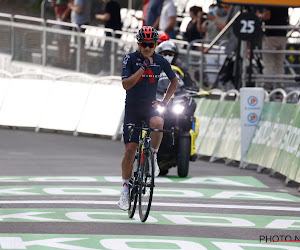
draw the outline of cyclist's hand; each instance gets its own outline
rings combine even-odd
[[[152,66],[153,62],[153,58],[151,57],[149,57],[145,59],[141,67],[144,71],[148,69],[151,64]]]
[[[156,101],[152,101],[152,107],[156,107],[161,106],[162,107],[166,107],[166,103],[164,101],[160,101],[154,100]]]

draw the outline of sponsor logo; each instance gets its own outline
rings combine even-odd
[[[127,54],[127,55],[124,56],[123,63],[123,68],[125,69],[129,58],[131,57]]]
[[[250,113],[247,118],[249,123],[251,123],[252,124],[257,122],[258,118],[257,114],[253,113]]]
[[[248,104],[251,106],[256,106],[258,103],[257,97],[253,96],[250,96],[248,99]]]

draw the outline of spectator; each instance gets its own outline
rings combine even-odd
[[[68,6],[72,11],[71,14],[71,19],[72,23],[79,25],[79,27],[82,25],[88,25],[90,22],[91,1],[92,0],[71,0]],[[80,31],[84,31],[81,27],[80,30]]]
[[[143,0],[143,4],[144,2],[143,7],[143,26],[147,25],[146,24],[147,11],[148,5],[150,1],[151,0]]]
[[[164,1],[160,17],[159,18],[159,30],[162,31],[166,32],[169,35],[170,39],[175,39],[176,37],[175,24],[176,26],[176,18],[177,14],[176,12],[176,8],[173,2],[173,0],[164,0]]]
[[[96,19],[100,20],[105,22],[105,28],[107,28],[115,30],[121,30],[122,26],[121,21],[120,11],[120,7],[119,3],[113,0],[105,0],[106,3],[105,6],[104,14],[97,14],[95,15]]]
[[[58,50],[58,60],[56,63],[57,66],[64,66],[68,64],[69,58],[69,40],[67,36],[65,35],[59,35],[57,36]],[[56,14],[56,19],[57,21],[70,22],[70,15],[71,11],[68,7],[69,0],[51,0],[51,4],[54,8],[55,16]],[[57,25],[59,28],[67,30],[70,28],[66,26]]]
[[[121,30],[122,26],[121,19],[120,11],[120,7],[119,3],[113,0],[105,0],[106,3],[105,6],[104,14],[97,14],[95,15],[96,19],[100,20],[105,22],[105,28],[113,29],[114,31],[117,30]],[[105,59],[103,65],[102,70],[97,74],[100,76],[110,75],[110,70],[111,60],[110,62],[111,54],[111,48],[112,42],[106,39],[104,47],[104,53],[103,58]],[[106,36],[111,37],[113,33],[109,32],[106,32]],[[116,37],[120,38],[120,35],[116,35]],[[116,61],[114,63],[116,66]],[[117,43],[114,44],[117,46]],[[114,58],[116,59],[116,55]]]
[[[147,7],[146,24],[146,26],[153,26],[153,28],[158,29],[159,17],[161,13],[162,9],[163,3],[164,0],[150,0]]]
[[[223,16],[218,16],[216,11],[217,9],[216,5],[212,5],[209,7],[209,11],[207,14],[207,19],[203,22],[202,26],[202,30],[205,35],[204,37],[206,41],[207,40],[212,41],[219,33],[221,31],[223,27],[223,23],[226,23],[227,15]]]
[[[204,35],[203,29],[202,28],[202,24],[204,21],[203,15],[202,8],[197,6],[194,6],[190,8],[190,15],[192,19],[187,26],[186,31],[184,34],[184,40],[190,42],[197,39],[203,39]]]
[[[286,29],[267,29],[264,34],[262,45],[262,50],[286,50]],[[261,13],[257,12],[258,17],[260,17],[265,23],[265,25],[271,26],[288,25],[288,8],[284,7],[270,7],[266,9]],[[279,54],[263,53],[262,56],[264,64],[263,73],[269,75],[280,74],[284,74],[284,66],[285,54]],[[271,90],[274,86],[267,82],[264,86],[267,90]],[[277,85],[274,87],[284,87],[279,83],[274,83]]]

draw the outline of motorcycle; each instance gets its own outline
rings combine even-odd
[[[173,97],[172,97],[167,106],[162,111],[163,107],[159,111],[164,113],[164,129],[173,130],[174,132],[174,142],[171,134],[164,134],[158,153],[157,158],[160,169],[160,175],[167,175],[170,168],[177,166],[177,172],[179,177],[185,177],[188,175],[189,167],[189,161],[195,161],[197,157],[195,153],[195,143],[199,128],[198,120],[194,116],[194,112],[196,108],[196,103],[194,99],[205,96],[209,93],[205,92],[198,92],[199,90],[197,86],[185,86],[182,75],[179,68],[172,65],[173,70],[178,78],[178,85]],[[169,84],[169,80],[163,72],[158,83],[157,96],[157,100],[162,100]]]

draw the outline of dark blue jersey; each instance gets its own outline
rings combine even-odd
[[[126,104],[133,104],[150,103],[156,99],[156,94],[159,77],[161,72],[164,71],[170,80],[173,80],[176,76],[171,67],[168,61],[162,56],[158,54],[154,53],[153,56],[153,64],[144,72],[142,76],[136,84],[130,89],[126,91]],[[123,65],[122,80],[128,78],[141,68],[144,58],[139,51],[135,51],[137,52],[130,53],[124,56]]]

